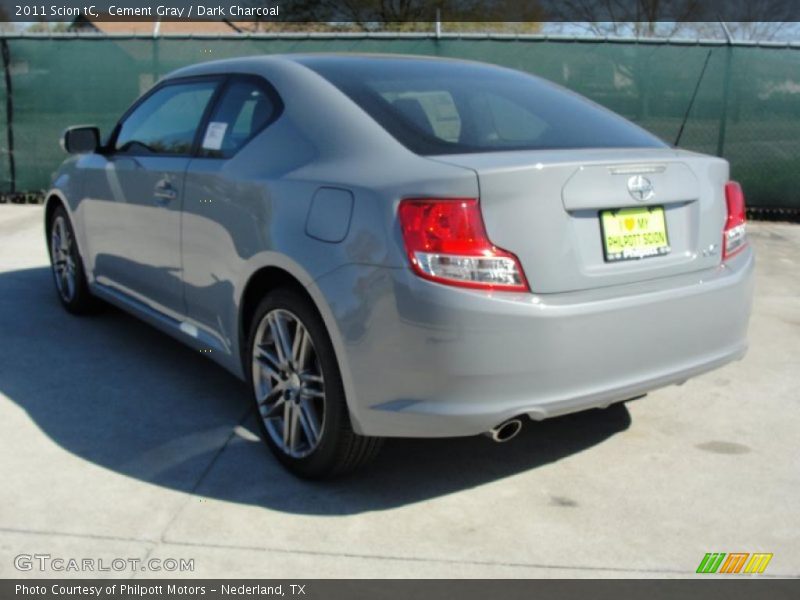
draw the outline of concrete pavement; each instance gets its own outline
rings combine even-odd
[[[308,577],[691,577],[705,552],[774,552],[765,576],[800,576],[800,287],[800,226],[751,223],[751,239],[758,253],[756,303],[751,328],[751,349],[745,360],[635,402],[529,425],[511,443],[497,446],[484,437],[452,440],[391,440],[373,467],[345,480],[321,484],[301,482],[284,473],[258,440],[245,386],[205,358],[115,309],[90,318],[73,318],[59,307],[47,266],[40,207],[0,205],[0,577],[66,575],[55,571],[18,572],[13,558],[24,553],[83,559],[194,559],[194,573],[104,572],[96,576]]]

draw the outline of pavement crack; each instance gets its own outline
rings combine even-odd
[[[234,550],[260,552],[272,552],[280,554],[292,554],[308,556],[331,557],[360,560],[394,561],[431,564],[435,563],[451,565],[462,565],[553,570],[629,573],[637,573],[642,574],[649,573],[682,575],[687,577],[693,575],[693,571],[669,568],[646,568],[578,565],[572,564],[554,564],[505,561],[492,561],[463,558],[447,558],[426,556],[422,557],[391,555],[348,553],[256,546],[244,546],[202,542],[172,541],[165,544],[182,547],[195,547],[210,548],[222,550]],[[790,575],[771,574],[760,576],[778,578],[792,578],[798,576]]]
[[[157,544],[160,540],[145,538],[140,538],[89,533],[80,533],[45,530],[34,530],[22,528],[6,527],[0,527],[0,533],[6,533],[30,535],[45,536],[74,537],[74,538],[91,539],[101,541],[110,541],[129,542]]]
[[[222,455],[236,435],[237,428],[243,425],[253,411],[253,407],[248,407],[231,429],[224,443],[216,451],[191,488],[186,494],[186,498],[180,505],[172,516],[163,527],[159,539],[159,543],[169,543],[166,539],[167,532],[177,520],[191,500],[213,469]],[[158,547],[156,545],[148,554],[148,558],[153,551]]]
[[[174,540],[170,541],[135,538],[97,534],[85,534],[66,532],[29,530],[16,528],[0,527],[0,532],[33,535],[82,538],[106,541],[121,541],[154,544],[153,548],[147,553],[144,562],[150,557],[155,547],[168,546],[187,548],[205,548],[215,550],[227,550],[339,558],[359,560],[393,561],[415,563],[460,565],[551,570],[562,570],[580,572],[612,572],[622,574],[649,574],[679,575],[685,577],[693,577],[694,571],[674,568],[647,568],[568,564],[481,560],[465,558],[420,557],[393,555],[351,553],[283,548],[276,547],[198,542]],[[763,573],[758,578],[800,578],[800,574]]]

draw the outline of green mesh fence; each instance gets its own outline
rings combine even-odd
[[[65,157],[57,142],[61,131],[71,124],[96,124],[107,133],[123,110],[161,76],[180,66],[215,59],[258,54],[335,51],[421,54],[474,59],[529,71],[566,86],[631,119],[673,144],[688,110],[680,147],[723,156],[731,161],[733,177],[743,182],[750,206],[769,208],[800,208],[800,94],[800,49],[794,47],[728,46],[717,44],[649,43],[572,40],[410,37],[240,38],[209,39],[193,38],[13,38],[8,38],[14,112],[12,121],[16,178],[12,183],[7,138],[6,88],[0,84],[0,179],[3,192],[45,190],[55,169]]]

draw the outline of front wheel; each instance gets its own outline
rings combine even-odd
[[[362,466],[376,455],[382,442],[380,438],[360,436],[353,431],[347,408],[342,380],[332,345],[323,322],[312,303],[304,296],[291,289],[281,289],[269,293],[262,301],[255,313],[248,343],[252,390],[256,402],[258,421],[265,441],[280,462],[289,470],[300,477],[318,479],[344,474]]]
[[[90,293],[76,239],[74,231],[67,212],[62,206],[58,206],[52,216],[49,229],[49,251],[53,276],[57,292],[62,305],[70,312],[74,314],[83,314],[94,312],[98,307],[98,302]]]

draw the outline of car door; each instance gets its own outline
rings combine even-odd
[[[91,265],[96,282],[174,318],[185,313],[181,274],[180,229],[183,183],[200,125],[222,79],[217,78],[194,78],[189,80],[169,81],[159,86],[135,105],[120,122],[105,151],[97,155],[87,167],[83,208]]]
[[[282,105],[274,89],[261,77],[232,75],[222,90],[200,136],[196,157],[192,159],[187,170],[182,231],[182,251],[187,316],[211,337],[208,343],[228,353],[237,319],[233,285],[242,271],[245,261],[259,249],[269,245],[263,238],[269,234],[265,222],[263,194],[268,193],[268,158],[248,148],[249,141],[266,128],[279,116]]]

